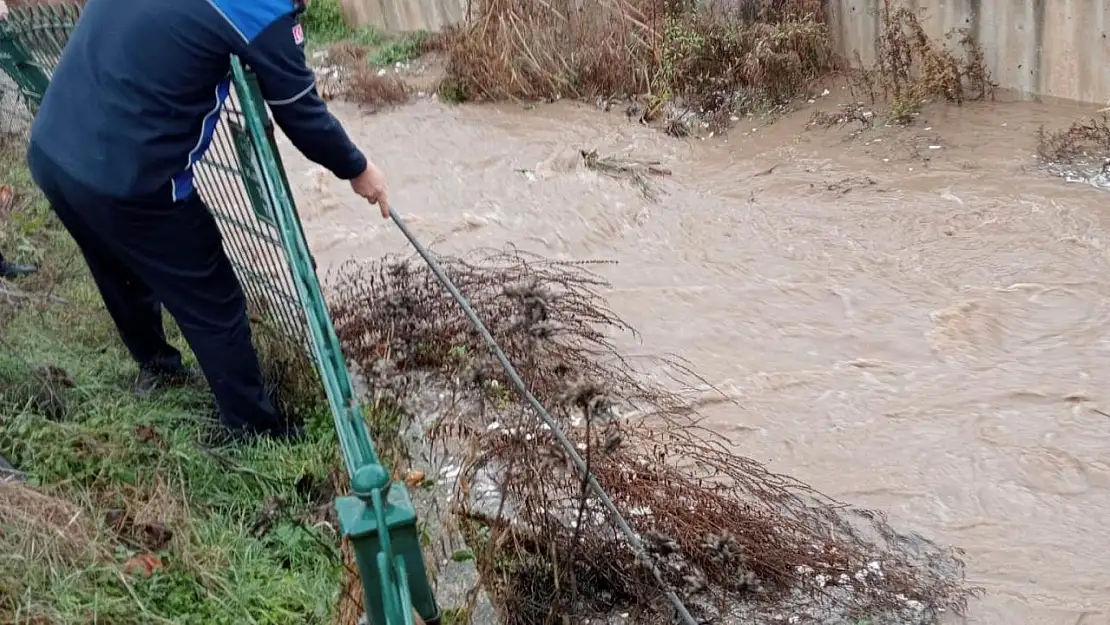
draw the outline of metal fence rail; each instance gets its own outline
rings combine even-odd
[[[273,135],[273,126],[255,79],[234,56],[230,60],[234,88],[223,111],[212,145],[195,168],[197,188],[219,223],[225,239],[224,244],[254,309],[289,340],[312,354],[332,412],[337,435],[351,481],[353,496],[339,498],[335,503],[343,534],[353,547],[362,582],[367,616],[374,625],[413,625],[415,612],[429,625],[439,623],[440,615],[428,578],[410,497],[403,483],[393,482],[389,471],[381,466],[355,393],[320,286]],[[32,114],[38,107],[80,13],[79,5],[39,5],[16,10],[0,22],[0,69],[11,78]]]

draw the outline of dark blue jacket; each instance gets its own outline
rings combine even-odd
[[[317,94],[313,73],[306,65],[303,36],[293,0],[88,0],[53,75],[32,129],[31,142],[71,176],[103,196],[121,198],[144,196],[166,188],[177,201],[193,192],[193,166],[208,149],[230,86],[230,55],[239,55],[254,71],[277,123],[302,154],[346,180],[363,172],[367,162]]]

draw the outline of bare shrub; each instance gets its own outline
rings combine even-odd
[[[329,45],[326,51],[326,55],[328,59],[340,65],[349,66],[358,63],[367,63],[370,51],[367,46],[354,42],[345,42],[347,41]]]
[[[401,78],[388,72],[382,73],[368,67],[364,67],[353,72],[350,76],[346,96],[348,100],[365,105],[388,106],[399,104],[407,101],[410,95],[408,87]]]
[[[510,249],[440,260],[522,374],[532,393],[546,406],[645,545],[666,579],[687,600],[705,606],[717,599],[752,610],[812,606],[852,615],[875,615],[916,605],[925,611],[962,610],[973,591],[963,587],[962,564],[954,553],[918,537],[898,534],[877,514],[847,507],[732,451],[725,440],[703,426],[691,400],[655,384],[613,348],[609,336],[629,329],[596,294],[607,285],[586,264],[549,261]],[[657,583],[636,558],[551,431],[517,395],[459,308],[424,264],[387,258],[377,263],[348,264],[332,280],[334,321],[347,357],[369,379],[375,396],[405,409],[410,420],[437,414],[433,422],[416,424],[438,448],[455,450],[463,462],[454,504],[461,531],[476,553],[479,570],[504,623],[575,622],[614,610],[637,610],[641,622],[667,622]],[[678,360],[656,360],[652,363],[691,384],[698,381]],[[441,400],[444,408],[431,411],[411,406]]]
[[[1110,156],[1110,118],[1104,115],[1100,117],[1089,118],[1077,121],[1065,129],[1049,132],[1042,125],[1036,133],[1038,157],[1045,162],[1070,163],[1091,158],[1105,159]]]
[[[732,105],[733,93],[750,87],[771,101],[790,97],[833,64],[819,0],[743,2],[740,8],[658,0],[643,0],[527,2],[523,0],[494,0],[480,3],[469,21],[445,33],[442,44],[447,53],[446,78],[442,92],[451,99],[551,99],[563,97],[626,96],[651,92],[665,98],[682,97],[691,106],[711,112]]]
[[[376,108],[396,105],[406,102],[411,97],[410,89],[401,77],[389,71],[375,68],[370,65],[368,58],[370,50],[366,46],[349,42],[341,42],[328,47],[323,56],[322,65],[316,69],[318,88],[323,98],[328,100],[337,98]]]
[[[907,124],[923,103],[938,100],[959,104],[965,101],[992,97],[996,86],[986,66],[983,50],[969,33],[954,31],[945,36],[946,41],[958,36],[955,42],[962,55],[957,55],[944,42],[928,36],[915,12],[905,7],[895,7],[885,4],[879,12],[880,30],[877,42],[876,61],[872,67],[858,69],[855,84],[863,89],[873,103],[881,96],[890,106],[890,122]]]

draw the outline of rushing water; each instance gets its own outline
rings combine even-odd
[[[971,581],[986,588],[988,596],[973,603],[967,622],[984,625],[1110,625],[1110,423],[1110,397],[1110,217],[1103,192],[1034,173],[1034,131],[1039,124],[1065,125],[1084,111],[1025,103],[931,109],[911,130],[880,129],[846,142],[844,131],[803,130],[807,112],[765,128],[741,121],[725,140],[681,141],[586,105],[449,107],[426,101],[369,117],[352,106],[334,105],[353,136],[388,172],[394,206],[436,250],[447,254],[509,243],[554,258],[620,260],[605,272],[614,285],[608,297],[615,310],[644,333],[643,345],[623,344],[628,353],[678,353],[738,403],[706,405],[705,412],[742,452],[848,502],[887,511],[896,525],[966,549]],[[406,249],[402,236],[346,188],[282,145],[311,245],[323,267]],[[578,149],[660,160],[673,171],[653,203],[630,184],[582,167]]]

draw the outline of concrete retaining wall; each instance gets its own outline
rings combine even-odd
[[[1110,12],[1110,0],[905,0],[905,7],[921,10],[922,24],[931,36],[940,37],[954,29],[968,29],[984,49],[989,68],[999,86],[1027,98],[1040,96],[1092,103],[1107,103],[1110,98],[1110,41],[1106,19]],[[885,0],[826,0],[838,51],[849,60],[857,50],[865,63],[873,61],[879,21],[876,17]]]
[[[340,0],[346,18],[349,24],[356,27],[371,26],[389,33],[411,32],[419,30],[437,31],[448,25],[461,21],[466,15],[468,0]]]

